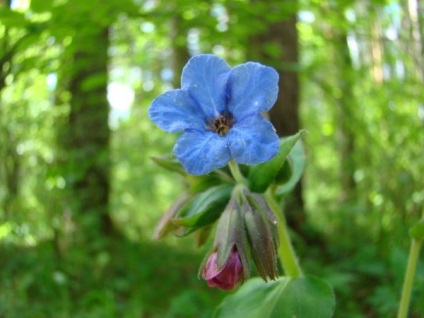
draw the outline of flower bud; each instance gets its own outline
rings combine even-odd
[[[209,286],[216,287],[226,290],[233,289],[238,283],[246,280],[250,275],[249,271],[247,253],[247,241],[245,236],[244,221],[241,212],[241,208],[237,199],[239,192],[234,192],[229,202],[221,216],[218,225],[214,243],[212,248],[205,258],[200,268],[199,274],[203,279],[207,280]]]
[[[277,260],[278,233],[276,226],[277,223],[276,218],[261,195],[252,193],[245,193],[243,200],[243,209],[246,228],[251,249],[251,254],[259,273],[266,282],[268,277],[272,280],[278,279]]]
[[[234,288],[244,277],[243,270],[243,266],[239,255],[236,246],[234,246],[224,266],[219,269],[217,263],[218,254],[215,252],[210,255],[203,270],[202,276],[207,282],[209,287],[217,287],[224,290],[230,290]]]

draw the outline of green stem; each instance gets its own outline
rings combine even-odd
[[[287,224],[284,215],[280,209],[279,205],[275,200],[270,192],[268,191],[265,196],[267,202],[269,206],[276,216],[277,216],[278,222],[277,226],[280,240],[280,243],[278,251],[283,267],[287,276],[294,277],[299,277],[303,276],[302,270],[300,266],[289,236]]]
[[[412,239],[406,271],[404,281],[401,299],[397,318],[406,318],[408,313],[409,306],[412,289],[416,267],[418,261],[422,240]]]
[[[238,165],[234,160],[230,160],[229,163],[229,167],[232,174],[236,182],[240,184],[245,184],[246,182],[239,169]]]

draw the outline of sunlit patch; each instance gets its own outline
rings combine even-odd
[[[109,102],[111,106],[109,121],[110,127],[114,128],[119,125],[119,122],[128,119],[130,114],[131,106],[133,102],[135,97],[135,93],[133,89],[127,85],[115,82],[111,82],[113,83],[108,84],[108,90],[107,97]]]

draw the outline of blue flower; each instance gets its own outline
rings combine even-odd
[[[232,157],[237,163],[252,165],[267,161],[277,154],[279,147],[279,139],[272,124],[264,118],[261,112],[270,110],[276,101],[278,92],[278,73],[272,68],[251,61],[232,68],[223,60],[213,55],[203,54],[192,57],[182,71],[181,81],[182,85],[181,89],[174,89],[164,93],[156,98],[152,103],[149,109],[149,116],[152,121],[163,130],[173,133],[183,132],[174,146],[175,155],[189,174],[198,175],[206,174],[216,169],[225,166]]]

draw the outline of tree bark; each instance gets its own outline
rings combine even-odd
[[[181,85],[181,76],[184,65],[186,64],[190,56],[188,51],[186,38],[187,36],[187,31],[184,27],[183,22],[181,15],[176,15],[171,18],[171,37],[173,45],[172,59],[173,63],[173,87],[178,89]]]
[[[84,241],[96,239],[103,236],[113,234],[115,230],[109,211],[110,175],[110,165],[109,150],[110,132],[108,124],[109,108],[107,97],[109,32],[107,26],[92,25],[77,32],[73,40],[75,44],[70,47],[70,54],[73,58],[69,76],[69,89],[72,96],[68,125],[67,147],[70,188],[72,196],[74,220]]]
[[[7,113],[4,108],[2,95],[3,91],[6,87],[6,77],[12,73],[12,65],[15,54],[20,43],[27,35],[23,36],[13,44],[10,41],[8,29],[4,26],[4,34],[1,40],[2,54],[0,58],[0,159],[0,184],[4,184],[3,195],[3,200],[0,201],[0,208],[5,214],[0,216],[6,218],[11,216],[13,212],[13,205],[19,195],[20,181],[21,161],[16,149],[19,142],[18,138],[11,127],[10,123],[7,118]],[[11,1],[7,1],[7,10],[11,9]]]
[[[300,101],[299,94],[300,87],[297,69],[299,60],[298,39],[298,32],[296,26],[297,19],[295,12],[285,19],[268,25],[265,32],[253,35],[250,40],[248,55],[249,59],[259,61],[272,66],[276,69],[279,74],[279,89],[278,98],[276,103],[269,113],[270,119],[274,126],[279,136],[288,136],[297,133],[300,129],[299,105]],[[285,206],[287,220],[290,227],[299,233],[303,232],[302,228],[305,222],[305,218],[302,183],[301,180],[296,186],[292,194],[286,199]],[[271,52],[266,50],[267,46],[275,48]]]
[[[350,202],[356,198],[356,190],[357,186],[354,177],[356,166],[354,155],[356,150],[355,119],[355,105],[356,101],[353,90],[354,84],[353,73],[354,71],[347,40],[347,33],[333,29],[333,44],[335,57],[334,59],[338,72],[337,84],[340,90],[340,95],[335,96],[335,102],[337,106],[336,114],[337,118],[340,156],[340,182],[341,190],[339,198],[341,202]]]

